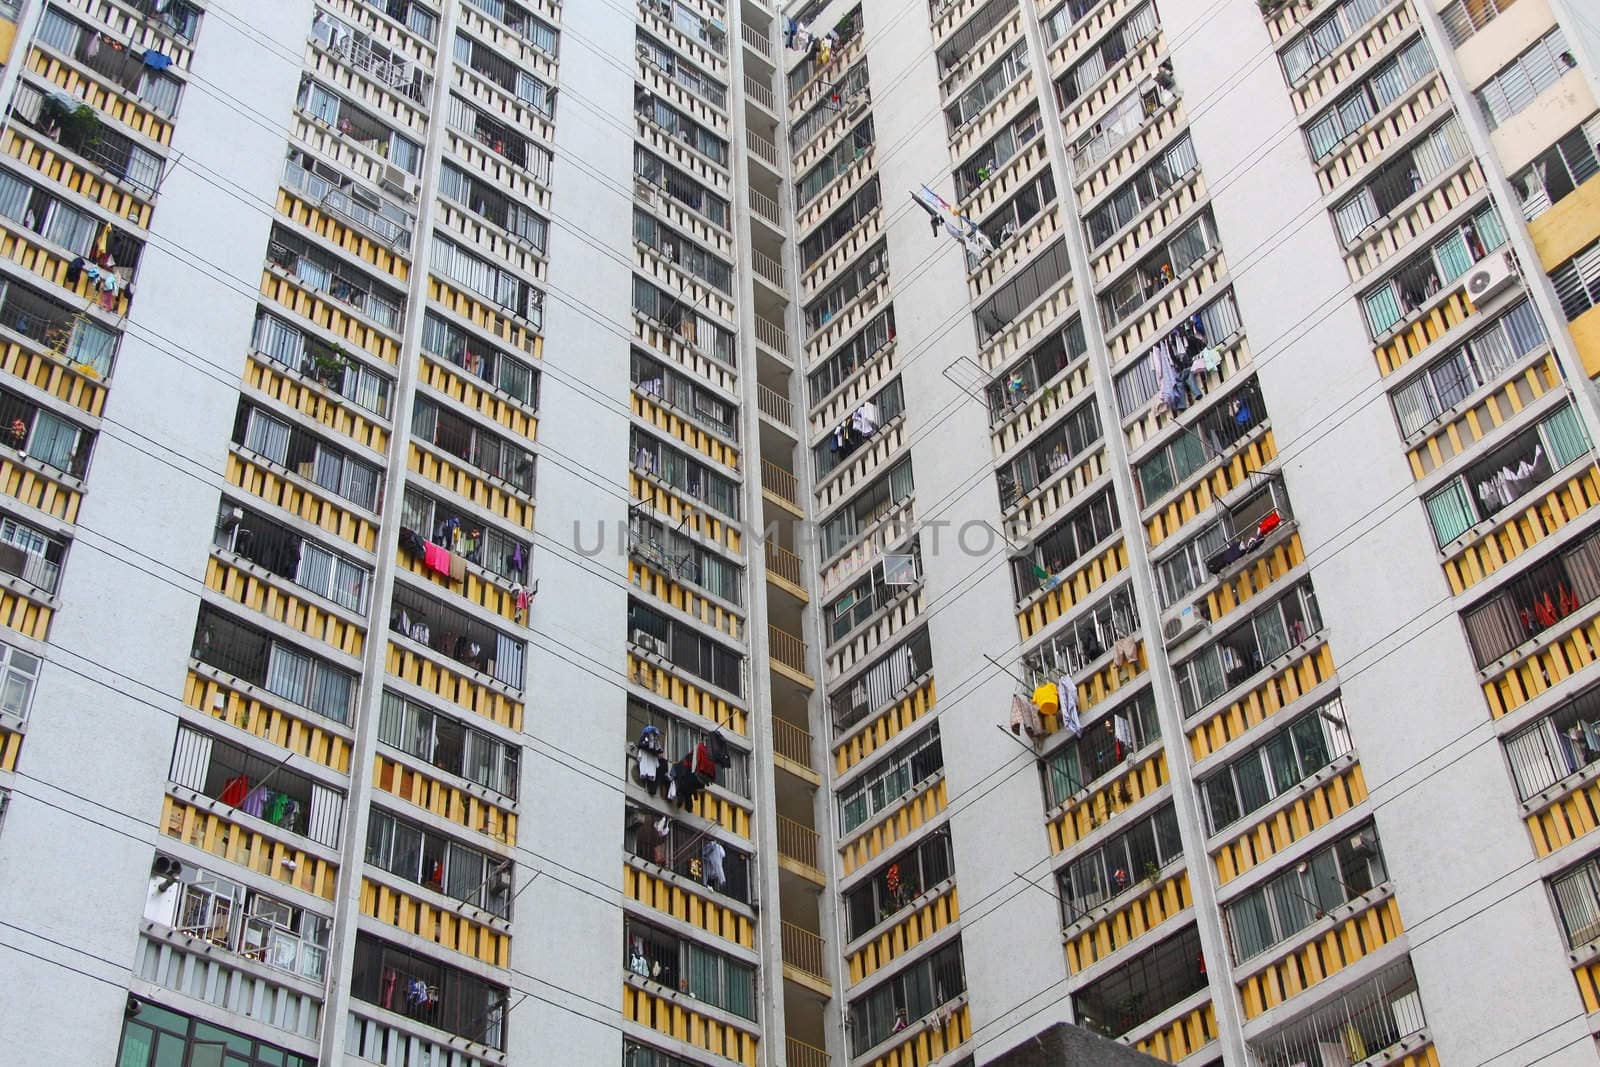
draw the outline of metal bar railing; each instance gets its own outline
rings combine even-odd
[[[788,397],[767,386],[758,383],[758,406],[760,411],[786,427],[793,427],[793,405]]]
[[[770,39],[746,22],[741,26],[744,43],[761,55],[769,60],[773,59],[772,46]]]
[[[818,868],[818,843],[819,835],[813,830],[796,821],[780,815],[777,820],[778,850],[780,856],[786,857],[813,868]]]
[[[762,218],[776,225],[781,225],[780,207],[777,201],[751,187],[749,194],[749,201],[753,211]]]
[[[771,658],[780,664],[791,668],[802,673],[806,671],[805,645],[802,639],[775,626],[769,625],[769,641]]]
[[[784,270],[781,263],[757,250],[753,250],[752,263],[755,272],[768,281],[781,289],[784,285]]]
[[[789,1067],[829,1067],[830,1060],[827,1052],[794,1038],[786,1038],[786,1062]]]
[[[748,149],[773,167],[778,167],[779,159],[776,144],[752,130],[746,129],[746,140]]]
[[[823,962],[825,951],[824,941],[820,936],[789,922],[783,922],[781,931],[782,957],[785,963],[810,976],[826,980]]]
[[[784,720],[775,718],[771,721],[774,729],[774,746],[777,754],[808,768],[812,768],[811,755],[812,735],[807,731]]]
[[[771,86],[752,77],[747,74],[744,81],[745,87],[748,94],[769,111],[776,112],[775,94]]]
[[[782,326],[758,315],[755,319],[755,329],[757,340],[787,359],[789,355],[785,332]]]
[[[779,467],[770,460],[762,459],[762,486],[783,501],[798,506],[797,480],[794,474]]]

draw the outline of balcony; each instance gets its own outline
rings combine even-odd
[[[765,544],[766,565],[768,578],[782,583],[787,591],[803,600],[810,599],[804,587],[802,557],[768,540]]]
[[[741,24],[743,42],[746,46],[771,63],[773,59],[772,43],[769,36],[763,34],[747,22]]]
[[[744,82],[747,97],[753,100],[770,113],[777,114],[775,94],[771,86],[760,81],[746,74]]]
[[[772,140],[752,130],[746,129],[746,141],[747,147],[751,153],[771,167],[776,172],[781,174],[777,146]]]
[[[755,332],[758,341],[787,361],[790,357],[785,330],[782,325],[770,321],[757,315],[755,319]]]
[[[781,933],[782,954],[785,978],[793,981],[824,996],[831,995],[831,986],[824,968],[825,943],[820,936],[790,922],[783,922]]]
[[[819,866],[819,836],[816,831],[792,819],[779,815],[777,821],[778,851],[781,865],[819,885],[825,884],[825,878]]]
[[[505,634],[461,610],[404,586],[396,586],[391,605],[390,629],[477,673],[491,677],[501,684],[520,691],[524,684],[525,642]]]
[[[791,472],[783,469],[771,461],[763,458],[761,482],[764,494],[785,505],[796,514],[800,514],[796,476]]]
[[[1251,1063],[1259,1067],[1293,1067],[1300,1064],[1328,1062],[1321,1050],[1335,1048],[1340,1056],[1359,1055],[1363,1063],[1387,1062],[1400,1053],[1423,1048],[1430,1041],[1422,1006],[1409,958],[1392,965],[1296,1023],[1272,1035],[1249,1043]]]
[[[786,1038],[786,1059],[787,1067],[829,1067],[830,1060],[826,1051],[794,1038]]]
[[[806,670],[806,651],[804,642],[801,638],[770,624],[768,630],[770,658],[774,666],[783,668],[783,673],[809,687],[814,684]]]
[[[763,280],[768,282],[781,292],[785,292],[785,274],[783,266],[780,262],[758,250],[753,250],[752,263],[755,274]]]
[[[772,722],[774,733],[774,749],[778,765],[816,784],[819,782],[812,759],[812,735],[800,727],[781,719],[774,718]]]

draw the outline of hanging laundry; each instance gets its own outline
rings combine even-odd
[[[447,563],[447,574],[452,582],[464,582],[466,575],[466,561],[464,556],[452,554],[448,554]]]
[[[656,794],[664,751],[664,743],[660,729],[652,725],[647,725],[642,730],[636,742],[638,778],[652,796]]]
[[[430,569],[447,577],[449,576],[451,567],[451,553],[442,546],[426,541],[424,548],[424,563]]]
[[[701,856],[703,863],[703,883],[712,888],[721,891],[726,887],[727,881],[723,865],[726,851],[723,845],[714,839],[707,839],[701,850]]]
[[[1048,681],[1035,688],[1032,699],[1040,714],[1044,716],[1054,716],[1060,711],[1060,701],[1056,684]]]
[[[1134,740],[1131,727],[1131,722],[1121,714],[1115,714],[1112,721],[1115,749],[1114,753],[1116,760],[1120,763],[1130,754],[1134,747]]]
[[[1136,671],[1138,666],[1138,644],[1135,636],[1131,634],[1119,637],[1113,646],[1113,656],[1112,663],[1120,672],[1123,667],[1127,667],[1132,671]]]
[[[1018,736],[1025,734],[1030,738],[1037,738],[1045,733],[1038,709],[1028,698],[1021,694],[1015,694],[1012,701],[1010,717],[1010,730]]]
[[[239,807],[246,798],[249,792],[249,778],[245,775],[239,775],[227,780],[218,798],[221,802],[231,807]]]
[[[1063,700],[1062,711],[1063,727],[1074,737],[1080,736],[1082,732],[1076,683],[1072,679],[1069,674],[1063,673],[1056,682],[1057,690]]]
[[[172,58],[163,53],[153,50],[146,50],[143,54],[143,65],[155,71],[164,71],[172,65]]]
[[[709,747],[705,742],[701,742],[696,745],[693,765],[696,775],[709,782],[716,780],[717,770],[717,765],[711,757]]]
[[[712,761],[716,766],[726,769],[732,766],[731,754],[726,740],[718,728],[708,737],[707,743]]]
[[[245,813],[259,818],[264,816],[267,806],[271,801],[274,795],[273,791],[263,786],[258,786],[247,795],[239,806],[239,810]]]

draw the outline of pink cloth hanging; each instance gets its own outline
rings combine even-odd
[[[429,541],[424,543],[424,562],[431,569],[448,577],[450,573],[451,555],[445,548]]]

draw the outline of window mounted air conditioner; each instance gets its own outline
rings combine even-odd
[[[392,166],[385,166],[384,171],[379,183],[382,188],[393,195],[404,197],[412,195],[410,191],[411,175],[400,168]]]
[[[491,891],[497,893],[503,893],[511,891],[513,884],[513,874],[509,864],[495,872],[490,882]]]
[[[846,109],[848,118],[855,118],[866,113],[870,105],[870,97],[867,93],[862,92],[853,97],[849,102]]]
[[[1207,628],[1208,622],[1200,610],[1194,605],[1188,605],[1181,613],[1165,621],[1162,634],[1169,649],[1181,643]]]
[[[635,629],[632,636],[633,643],[647,653],[662,657],[666,655],[665,643],[655,636],[642,629]]]
[[[1501,252],[1486,257],[1467,272],[1465,283],[1468,297],[1476,307],[1481,305],[1515,282],[1518,275],[1511,261],[1509,253]]]

